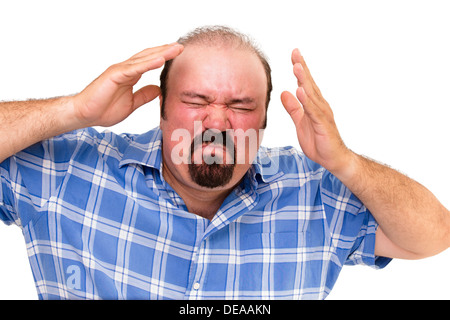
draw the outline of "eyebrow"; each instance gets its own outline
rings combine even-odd
[[[191,98],[198,98],[206,101],[210,101],[213,99],[209,96],[205,95],[190,91],[186,91],[181,93],[181,96]]]
[[[251,104],[255,102],[256,101],[252,98],[248,97],[244,97],[244,98],[233,99],[229,101],[228,100],[228,104]]]

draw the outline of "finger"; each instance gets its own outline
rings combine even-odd
[[[315,86],[314,85],[313,81],[308,76],[306,71],[301,63],[296,63],[294,66],[294,74],[296,77],[298,81],[297,82],[299,87],[302,87],[311,100],[313,100],[315,104],[320,105],[325,103],[325,101],[321,94],[320,90]]]
[[[296,76],[298,80],[297,84],[298,84],[299,87],[301,84],[300,80],[298,78],[298,76],[295,71],[296,65],[296,64],[300,64],[301,58],[300,60],[301,56],[300,52],[297,48],[295,49],[294,49],[291,55],[291,61],[294,67],[294,73]],[[301,66],[296,68],[303,68],[303,66],[299,65]]]
[[[163,55],[166,61],[169,60],[173,59],[182,53],[184,49],[184,46],[180,44],[177,44],[172,46],[165,51]]]
[[[129,58],[129,60],[136,59],[140,58],[140,57],[155,53],[158,53],[163,51],[177,44],[175,43],[171,43],[173,44],[167,44],[155,47],[147,48],[143,50]]]
[[[171,47],[163,51],[156,53],[147,55],[137,59],[133,60],[127,60],[124,64],[123,62],[124,67],[127,71],[126,72],[131,76],[141,75],[147,71],[159,68],[168,60],[172,59],[179,55],[183,50],[183,46],[177,46]]]
[[[174,58],[182,53],[184,49],[184,46],[177,44],[175,45],[171,45],[166,47],[165,49],[156,51],[157,52],[149,52],[145,55],[140,56],[139,58],[127,60],[127,64],[136,65],[149,63],[147,62],[151,61],[158,61],[162,59],[163,61],[164,62],[168,60],[174,59]]]
[[[298,48],[295,48],[292,53],[291,56],[291,60],[293,65],[297,63],[300,63],[301,61],[302,56]]]
[[[298,48],[297,48],[295,49],[294,49],[291,56],[291,60],[294,66],[296,65],[294,64],[300,64],[305,74],[305,79],[306,79],[311,83],[311,87],[315,92],[316,95],[321,97],[321,92],[312,76],[310,71],[305,61]]]
[[[121,64],[114,67],[118,70],[117,77],[118,78],[114,79],[117,83],[125,83],[138,81],[141,76],[145,73],[151,70],[157,69],[163,66],[165,61],[164,57],[158,57],[151,59],[147,60],[134,64]]]
[[[148,49],[147,55],[143,55],[139,58],[133,59],[128,60],[113,66],[109,69],[117,70],[121,72],[115,75],[118,77],[114,80],[118,83],[124,83],[137,81],[144,73],[161,67],[164,65],[165,61],[172,59],[179,55],[183,51],[184,47],[181,45],[166,45],[164,49],[160,48],[156,50],[153,48]]]
[[[303,87],[307,93],[311,96],[312,96],[316,95],[315,90],[302,64],[300,63],[296,63],[293,67],[293,72],[295,76],[297,79],[297,83],[299,87]]]
[[[134,100],[133,109],[136,109],[145,104],[153,100],[160,95],[161,92],[159,87],[155,85],[149,85],[140,89],[134,93]]]
[[[299,87],[296,91],[296,95],[303,108],[305,114],[307,114],[308,118],[317,123],[322,123],[325,118],[327,113],[326,106],[320,103],[318,104],[312,99],[310,97],[305,91],[303,87]]]
[[[304,110],[302,106],[295,96],[293,96],[290,92],[284,91],[281,95],[281,100],[284,107],[291,117],[296,127],[298,127],[299,126],[304,114]]]
[[[164,57],[165,60],[169,60],[174,58],[182,52],[184,48],[181,44],[172,44],[171,45],[167,45],[155,48],[146,49],[126,61],[126,62],[134,64],[139,63],[144,60],[146,60],[158,57]]]

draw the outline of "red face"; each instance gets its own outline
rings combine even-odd
[[[180,56],[173,61],[169,76],[165,101],[165,119],[161,119],[161,129],[163,133],[163,149],[164,175],[171,185],[180,183],[191,188],[206,189],[204,185],[193,177],[193,170],[203,170],[202,174],[214,174],[211,168],[204,165],[211,158],[222,164],[217,165],[218,175],[222,177],[229,176],[222,184],[206,186],[206,188],[218,190],[230,189],[240,181],[250,166],[255,156],[256,150],[260,144],[260,130],[265,122],[267,82],[265,71],[258,57],[250,51],[242,49],[188,45]],[[202,140],[227,141],[219,132],[230,132],[234,147],[227,148],[219,143],[209,144],[201,140],[193,143],[195,137],[204,132],[212,133],[215,138]],[[248,139],[238,139],[233,133],[244,133],[252,137]],[[199,163],[203,163],[203,169],[190,166],[188,163]],[[219,171],[228,167],[228,173]],[[248,140],[253,140],[250,144]]]

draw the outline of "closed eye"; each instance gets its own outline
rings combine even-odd
[[[237,111],[246,112],[254,110],[256,106],[255,100],[251,98],[247,97],[240,99],[234,99],[228,102],[228,106],[232,109]]]
[[[194,102],[186,101],[181,101],[185,104],[189,105],[191,107],[197,108],[207,106],[207,103]]]
[[[192,107],[197,107],[195,108],[207,106],[210,100],[211,102],[211,97],[193,92],[187,91],[181,93],[181,102],[182,102]]]
[[[241,105],[231,105],[228,107],[236,111],[245,112],[251,111],[254,109],[252,108],[247,106]]]

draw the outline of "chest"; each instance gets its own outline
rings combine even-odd
[[[57,197],[50,198],[42,214],[26,227],[29,256],[39,293],[44,297],[123,299],[198,298],[299,298],[303,293],[300,289],[306,286],[313,289],[307,292],[306,297],[324,295],[326,291],[322,274],[323,268],[327,268],[331,253],[319,234],[312,236],[309,230],[311,219],[320,224],[320,206],[310,205],[299,208],[301,192],[281,191],[245,192],[239,189],[228,197],[212,221],[207,220],[190,213],[182,206],[173,201],[169,193],[155,190],[155,181],[149,176],[135,171],[126,173],[119,179],[97,173],[92,175],[90,179],[82,179],[76,175],[66,179],[62,184]]]

